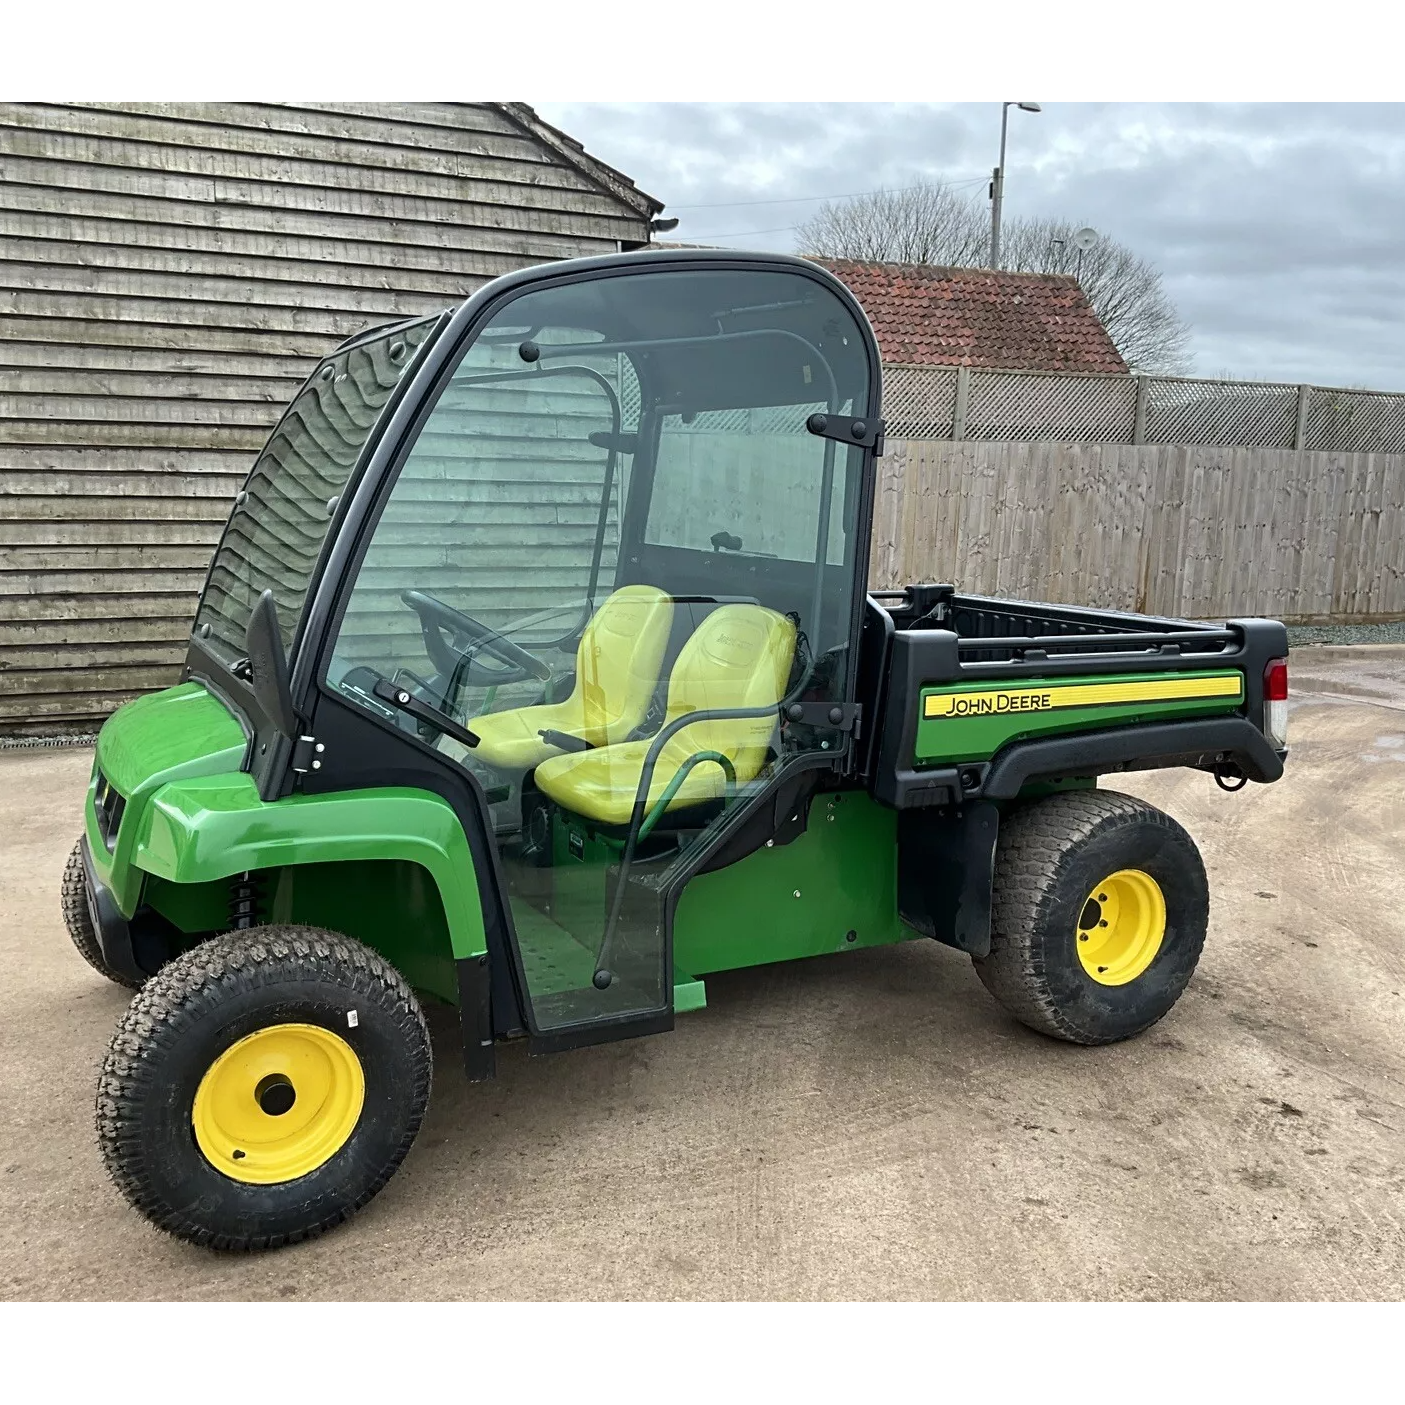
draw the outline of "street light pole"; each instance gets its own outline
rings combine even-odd
[[[999,270],[1001,250],[1001,225],[1009,108],[1013,105],[1023,111],[1037,113],[1041,111],[1041,104],[1033,102],[1003,102],[1002,111],[999,163],[994,170],[991,186],[992,215],[989,262],[992,269]]]

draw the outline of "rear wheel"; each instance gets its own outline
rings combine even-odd
[[[1164,1016],[1180,997],[1198,962],[1208,925],[1208,886],[1201,858],[1188,834],[1174,819],[1140,800],[1109,791],[1074,791],[1051,796],[1016,811],[1003,823],[997,851],[990,954],[974,963],[983,984],[1012,1014],[1035,1030],[1076,1043],[1101,1045],[1137,1034]]]
[[[110,1176],[131,1204],[161,1229],[197,1243],[228,1249],[272,1248],[315,1236],[350,1216],[382,1188],[408,1152],[427,1107],[432,1071],[431,1046],[422,1010],[401,976],[376,953],[349,938],[306,927],[264,927],[223,934],[177,957],[141,989],[114,1035],[101,1075],[97,1099],[97,1133]]]
[[[75,845],[66,864],[61,885],[61,907],[65,925],[78,952],[91,967],[113,982],[131,989],[137,989],[137,983],[126,975],[111,968],[104,959],[89,909],[80,840]]]

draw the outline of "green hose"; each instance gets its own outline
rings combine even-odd
[[[727,756],[717,751],[703,751],[692,755],[683,763],[669,782],[659,799],[651,809],[640,827],[638,839],[645,838],[663,815],[695,765],[712,761],[721,767],[726,778],[724,802],[733,798],[736,780],[733,764]]]

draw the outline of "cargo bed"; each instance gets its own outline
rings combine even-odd
[[[870,597],[891,617],[896,630],[943,630],[955,633],[961,665],[1026,664],[1045,666],[1050,659],[1104,655],[1154,654],[1164,656],[1220,654],[1240,643],[1242,632],[1232,625],[1199,624],[1183,620],[1107,610],[960,594],[952,584],[921,584],[898,591],[872,591]]]
[[[950,584],[918,584],[899,591],[874,591],[868,595],[860,655],[860,694],[879,697],[879,723],[862,740],[865,775],[877,798],[900,809],[1013,798],[1025,785],[1137,768],[1188,764],[1233,779],[1272,780],[1282,771],[1282,755],[1264,737],[1264,674],[1269,662],[1287,655],[1286,629],[1277,621],[1246,619],[1210,624],[1106,610],[963,595]],[[987,750],[958,766],[933,749],[930,718],[978,712],[1018,713],[1017,724],[998,729]],[[1064,689],[1076,684],[1093,689],[1103,709],[1074,714]],[[960,703],[937,702],[929,694],[954,695]]]

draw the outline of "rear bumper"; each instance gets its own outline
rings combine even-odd
[[[1275,749],[1261,730],[1246,718],[1229,716],[1155,724],[1144,724],[1015,743],[1001,750],[992,761],[940,768],[900,770],[887,778],[886,788],[876,798],[899,809],[965,804],[980,799],[1003,801],[1016,799],[1026,784],[1152,768],[1189,767],[1210,771],[1232,768],[1260,784],[1275,781],[1283,774],[1286,750]]]
[[[110,969],[140,984],[151,974],[140,967],[135,957],[130,926],[119,910],[113,892],[96,877],[88,838],[86,833],[80,840],[88,910],[104,962]]]
[[[1014,799],[1029,782],[1057,777],[1102,774],[1120,771],[1182,766],[1211,771],[1232,764],[1250,780],[1263,783],[1275,781],[1283,774],[1286,751],[1277,751],[1258,727],[1243,717],[1222,717],[1160,724],[1142,725],[1017,744],[1000,753],[991,765],[982,787],[985,798]]]

